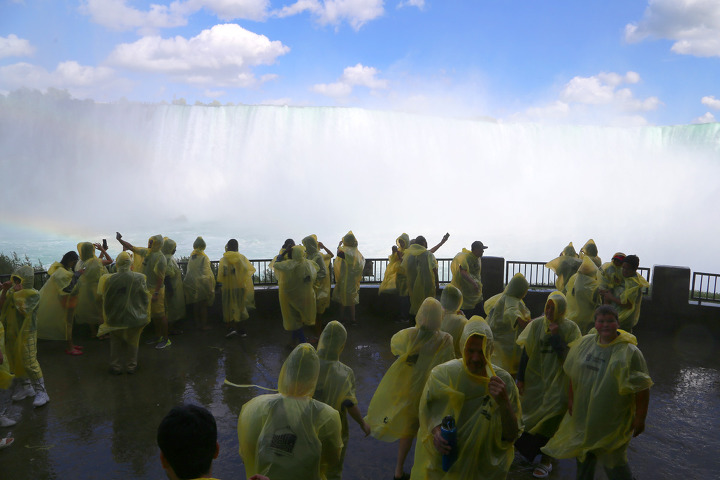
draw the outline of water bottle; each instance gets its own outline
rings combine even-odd
[[[448,471],[457,459],[457,431],[454,417],[450,415],[443,418],[441,425],[441,435],[444,440],[447,441],[451,449],[450,453],[442,456],[442,468],[444,472]]]

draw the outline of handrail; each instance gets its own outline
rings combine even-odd
[[[691,289],[690,292],[690,299],[698,302],[699,306],[702,302],[711,303],[720,303],[720,292],[718,289],[718,285],[720,278],[720,274],[716,274],[701,272],[693,272]]]

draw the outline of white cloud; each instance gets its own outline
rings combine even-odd
[[[416,7],[421,10],[423,10],[425,6],[425,0],[407,0],[399,2],[398,7],[398,8],[402,8],[408,6]]]
[[[107,67],[98,67],[84,66],[74,61],[67,61],[58,64],[55,70],[51,72],[42,67],[23,62],[0,67],[0,89],[11,91],[20,88],[27,88],[43,90],[49,88],[66,89],[78,97],[84,97],[111,85],[121,86],[126,82],[116,77],[114,70]]]
[[[223,24],[204,30],[198,35],[189,39],[179,36],[165,39],[158,36],[144,37],[134,43],[118,45],[108,58],[108,64],[133,70],[167,74],[179,80],[200,85],[250,87],[277,77],[274,75],[266,75],[257,80],[251,69],[255,66],[273,64],[278,57],[287,53],[290,49],[279,41],[270,41],[266,36],[253,33],[235,24]]]
[[[692,121],[693,124],[698,124],[713,123],[717,121],[713,114],[710,112],[706,112],[705,114],[697,118]]]
[[[84,0],[79,11],[91,17],[92,21],[113,30],[123,31],[137,29],[144,33],[148,34],[163,28],[169,28],[183,26],[188,23],[188,17],[200,10],[204,9],[214,14],[219,18],[226,21],[237,19],[264,20],[267,16],[270,0],[176,0],[166,5],[151,4],[149,10],[143,11],[128,5],[128,0]]]
[[[298,0],[294,4],[286,6],[279,10],[274,11],[273,15],[280,17],[285,17],[307,12],[311,13],[322,26],[328,24],[338,26],[344,21],[350,24],[353,29],[358,30],[368,21],[376,19],[384,14],[383,0]]]
[[[6,37],[0,37],[0,58],[11,57],[17,57],[30,56],[34,54],[35,49],[28,40],[19,38],[14,34],[10,34]]]
[[[368,67],[358,63],[357,65],[345,68],[340,78],[337,82],[328,84],[317,84],[312,87],[312,91],[335,98],[346,97],[352,93],[353,87],[357,86],[361,86],[369,88],[373,90],[388,88],[388,82],[384,79],[377,78],[379,71],[373,67]]]
[[[713,109],[720,110],[720,99],[713,98],[715,97],[713,96],[706,96],[701,99],[701,103],[708,106]]]
[[[628,24],[625,28],[625,39],[630,42],[637,42],[649,38],[662,38],[674,41],[671,50],[676,53],[703,57],[720,56],[720,3],[716,0],[650,0],[641,20],[637,23]]]
[[[618,89],[617,87],[625,83],[634,84],[640,81],[640,75],[632,71],[622,75],[612,72],[608,73],[603,72],[595,76],[587,77],[575,77],[568,82],[560,93],[560,99],[570,104],[574,103],[594,105],[603,105],[612,104],[625,111],[647,111],[655,109],[662,104],[656,96],[641,100],[634,98],[630,89],[626,88]]]

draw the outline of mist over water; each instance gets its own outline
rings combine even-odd
[[[218,259],[228,238],[238,238],[241,251],[251,258],[270,258],[288,236],[297,240],[313,232],[332,250],[342,235],[352,228],[366,257],[385,257],[398,234],[423,235],[434,245],[447,230],[452,238],[436,255],[448,258],[477,238],[491,247],[487,254],[514,260],[548,261],[571,240],[578,250],[588,238],[594,238],[605,261],[617,250],[639,255],[643,266],[659,264],[684,265],[698,271],[720,272],[720,254],[711,246],[720,235],[716,201],[720,192],[720,124],[627,128],[499,123],[347,108],[252,106],[191,106],[129,103],[105,104],[75,100],[59,94],[19,91],[0,98],[0,165],[5,175],[0,195],[4,207],[0,223],[0,252],[16,251],[49,264],[80,241],[107,238],[115,255],[120,250],[113,233],[119,229],[133,244],[144,245],[150,235],[162,233],[178,240],[178,255],[189,255],[196,234],[206,238],[210,258]]]

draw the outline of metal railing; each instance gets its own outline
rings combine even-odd
[[[508,282],[516,273],[521,273],[528,282],[530,288],[555,288],[555,283],[557,276],[553,271],[545,266],[546,262],[512,261],[506,261],[505,282],[506,286]]]
[[[697,301],[699,305],[703,302],[712,303],[720,303],[720,292],[718,289],[718,284],[720,280],[720,274],[716,274],[699,272],[694,272],[692,278],[692,284],[690,294],[690,300]]]

